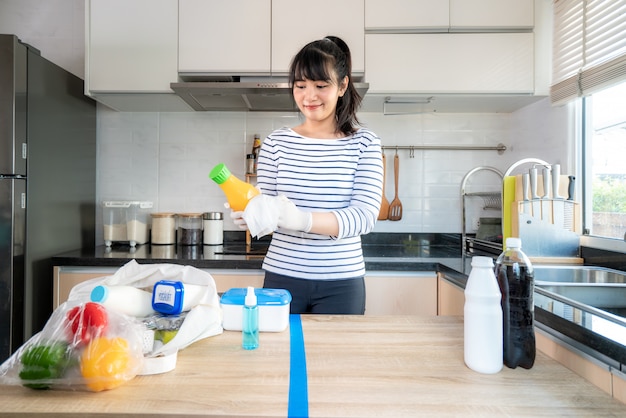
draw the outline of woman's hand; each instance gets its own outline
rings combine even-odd
[[[230,216],[234,224],[240,228],[242,230],[248,230],[248,227],[246,222],[244,218],[243,217],[244,212],[242,211],[235,211],[231,210]]]

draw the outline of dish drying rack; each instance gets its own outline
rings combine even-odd
[[[502,244],[468,236],[466,230],[467,225],[466,206],[466,199],[477,197],[482,198],[484,204],[483,210],[492,209],[502,211],[502,192],[475,192],[467,193],[466,188],[469,179],[475,174],[482,171],[486,171],[491,172],[499,176],[501,184],[504,177],[503,173],[499,170],[493,167],[487,166],[480,166],[469,171],[464,177],[461,184],[462,222],[462,238],[463,254],[467,253],[474,248],[498,254],[502,251]]]

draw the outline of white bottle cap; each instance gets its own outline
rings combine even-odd
[[[253,287],[249,286],[247,289],[247,293],[245,297],[245,306],[256,306],[257,304],[257,298]]]
[[[472,259],[471,263],[472,267],[484,267],[491,268],[495,265],[493,265],[493,260],[491,257],[481,256],[473,256]]]
[[[522,245],[521,240],[522,239],[514,237],[510,237],[506,239],[506,248],[516,248],[520,249]]]

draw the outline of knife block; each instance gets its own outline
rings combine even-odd
[[[528,221],[528,219],[520,219],[520,215],[526,214],[529,217],[536,222],[542,222],[541,218],[534,216],[525,209],[524,205],[528,205],[529,202],[515,201],[511,203],[512,235],[513,236],[519,237],[520,227],[520,222]],[[572,206],[572,224],[573,226],[572,231],[578,235],[582,235],[582,227],[581,208],[579,203],[574,201],[569,201]]]
[[[519,237],[522,241],[524,252],[530,257],[531,261],[536,262],[540,259],[544,262],[559,262],[577,263],[579,259],[578,254],[580,243],[579,237],[581,228],[580,215],[580,208],[577,202],[573,202],[573,230],[567,230],[523,211],[525,202],[514,201],[511,205],[512,236]]]

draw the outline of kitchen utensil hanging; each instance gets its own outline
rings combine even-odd
[[[389,216],[389,202],[385,195],[386,171],[386,158],[384,152],[382,154],[383,174],[382,195],[382,199],[379,213],[378,220],[387,220]]]
[[[399,157],[396,151],[394,158],[394,169],[395,191],[395,196],[389,207],[389,220],[394,221],[399,221],[402,217],[402,204],[399,198],[398,192],[399,184]]]

